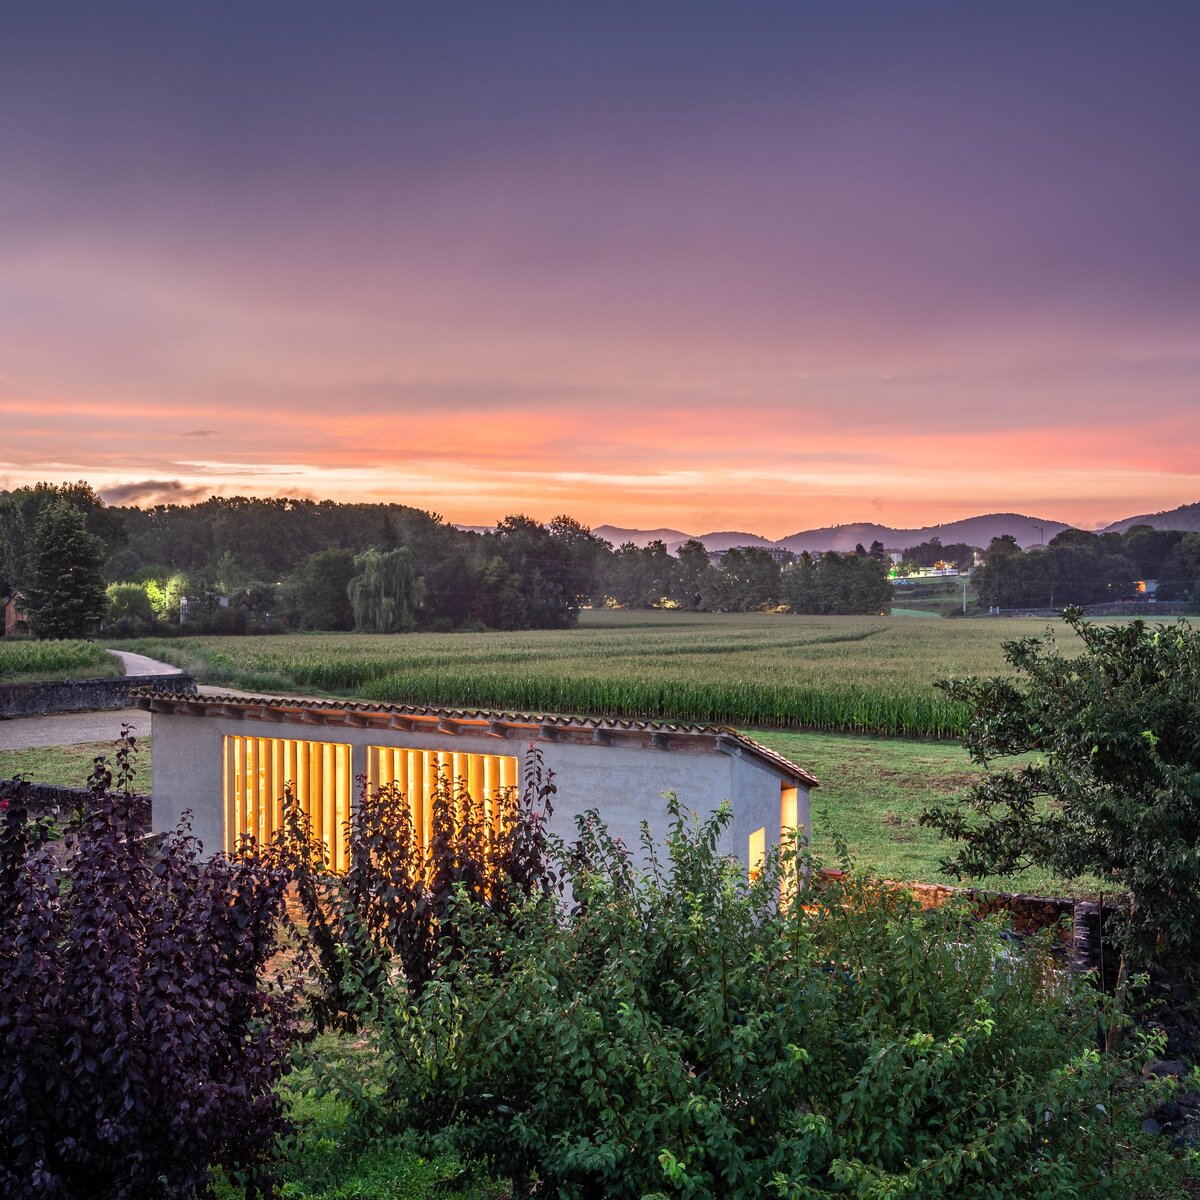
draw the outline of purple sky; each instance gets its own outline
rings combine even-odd
[[[1200,5],[1147,3],[509,4],[44,4],[0,9],[0,487],[37,479],[87,478],[116,498],[240,493],[392,498],[466,522],[567,511],[591,523],[748,528],[776,536],[831,521],[929,522],[1008,508],[1089,524],[1200,499]]]

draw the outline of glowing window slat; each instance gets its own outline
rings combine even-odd
[[[328,863],[337,871],[347,867],[345,826],[350,814],[351,780],[351,747],[347,744],[292,739],[245,737],[228,735],[224,737],[225,840],[227,852],[236,848],[242,836],[248,834],[264,845],[279,829],[282,822],[282,798],[289,783],[312,827],[313,832],[324,844]]]
[[[484,818],[493,831],[499,828],[502,813],[501,804],[511,801],[517,790],[519,775],[517,758],[513,756],[491,755],[377,746],[367,746],[367,784],[374,788],[393,785],[408,799],[414,825],[423,844],[427,846],[432,835],[432,804],[440,777],[452,782],[462,780],[475,804],[482,806]]]
[[[764,869],[766,853],[766,832],[765,827],[761,827],[749,834],[748,845],[748,859],[749,877],[752,882],[758,879]]]

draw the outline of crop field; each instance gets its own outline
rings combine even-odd
[[[906,737],[953,737],[960,730],[963,712],[932,685],[938,678],[1003,671],[1002,641],[1046,630],[1047,621],[967,619],[953,621],[783,615],[585,612],[575,630],[509,633],[371,635],[301,634],[264,638],[143,639],[123,646],[189,668],[206,682],[254,689],[341,695],[386,702],[641,717],[759,727],[861,732]]]
[[[96,678],[120,675],[120,664],[99,645],[84,641],[62,640],[43,641],[2,639],[0,643],[0,682],[8,683],[30,681]]]

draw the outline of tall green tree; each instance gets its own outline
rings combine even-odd
[[[355,627],[361,631],[380,633],[406,632],[414,627],[424,591],[423,579],[416,572],[411,553],[406,546],[389,551],[367,550],[354,560],[359,572],[349,584],[349,596],[354,616]]]
[[[676,577],[676,596],[682,608],[693,610],[700,608],[703,595],[709,583],[709,578],[713,571],[706,547],[698,539],[688,539],[679,546],[676,553],[677,562]]]
[[[49,506],[61,500],[79,511],[85,520],[87,530],[103,540],[106,556],[120,548],[127,539],[123,510],[107,507],[86,481],[57,485],[43,482],[0,493],[0,596],[15,587],[26,591],[38,521]]]
[[[1076,608],[1064,617],[1082,644],[1082,653],[1060,654],[1052,634],[1005,643],[1005,656],[1017,676],[950,681],[939,685],[970,710],[965,744],[976,762],[986,765],[1031,753],[1037,757],[989,773],[962,801],[925,812],[920,819],[960,843],[945,867],[958,876],[1006,875],[1037,865],[1068,879],[1091,873],[1130,896],[1125,944],[1147,957],[1160,948],[1190,954],[1200,940],[1200,635],[1190,623],[1149,626],[1140,620],[1108,627],[1086,623]]]
[[[284,582],[280,597],[284,612],[291,623],[298,628],[318,630],[348,630],[354,628],[355,616],[349,597],[349,588],[357,570],[354,556],[350,551],[336,548],[317,552],[302,560]]]
[[[24,604],[32,631],[39,638],[81,638],[90,635],[106,614],[107,602],[103,569],[105,546],[101,538],[89,532],[84,514],[67,500],[59,499],[47,506],[39,518],[35,530],[24,594]]]

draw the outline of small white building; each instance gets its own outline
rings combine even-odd
[[[595,807],[612,833],[636,849],[643,820],[660,839],[669,828],[663,793],[674,792],[687,807],[706,815],[728,800],[733,813],[722,850],[752,868],[788,827],[809,830],[811,774],[770,749],[728,728],[631,720],[613,720],[270,697],[173,695],[156,692],[141,695],[137,702],[152,713],[152,824],[156,833],[174,828],[184,810],[191,810],[194,832],[208,853],[232,849],[244,832],[269,839],[280,820],[280,798],[289,784],[328,847],[333,867],[347,865],[343,831],[360,777],[370,785],[396,784],[412,804],[415,826],[427,830],[438,775],[465,780],[471,798],[487,806],[520,790],[528,757],[536,747],[557,784],[550,830],[567,839],[575,836],[574,816]]]

